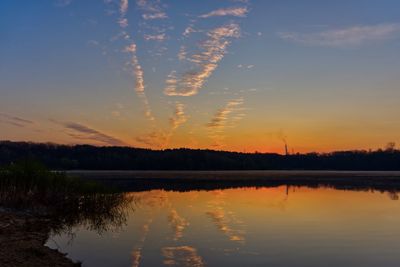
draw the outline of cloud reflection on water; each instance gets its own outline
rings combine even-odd
[[[193,267],[201,267],[205,266],[205,264],[203,258],[197,254],[197,250],[194,248],[190,246],[181,246],[177,247],[166,247],[162,248],[162,253],[164,257],[164,261],[163,263],[168,266],[172,266]]]
[[[236,242],[241,242],[241,243],[245,241],[245,232],[242,228],[244,227],[244,223],[236,217],[234,212],[230,211],[226,211],[225,193],[219,190],[215,192],[216,198],[208,203],[210,210],[205,213],[211,218],[218,230],[229,238],[229,240]]]
[[[175,241],[183,237],[183,232],[185,229],[189,224],[186,220],[178,214],[176,210],[172,208],[168,217],[169,222],[174,232],[174,235],[173,240],[175,240]]]
[[[138,267],[140,266],[140,262],[142,258],[142,251],[144,247],[144,244],[150,229],[150,224],[152,223],[153,219],[151,218],[149,219],[148,219],[142,227],[142,231],[141,232],[142,234],[139,240],[134,248],[131,253],[132,263],[132,267]]]

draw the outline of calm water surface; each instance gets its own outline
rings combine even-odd
[[[119,227],[112,227],[101,233],[80,226],[72,229],[72,234],[53,235],[48,242],[48,246],[66,252],[71,259],[82,261],[84,266],[90,267],[115,266],[298,266],[306,267],[335,266],[355,267],[360,266],[400,266],[400,204],[395,194],[366,191],[347,191],[324,188],[290,187],[283,186],[272,188],[248,188],[201,191],[177,192],[160,190],[126,193],[132,200],[130,207],[124,208],[127,215],[125,223]]]

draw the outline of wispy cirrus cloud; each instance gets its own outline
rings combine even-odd
[[[215,142],[211,145],[217,148],[222,148],[224,145],[225,134],[224,133],[226,127],[232,127],[236,125],[236,123],[244,117],[244,113],[237,113],[239,111],[243,110],[241,107],[244,102],[243,98],[239,98],[237,99],[233,99],[229,101],[225,106],[217,111],[212,118],[206,125],[209,131],[209,137]],[[232,113],[236,112],[236,115]]]
[[[336,47],[352,47],[361,45],[368,42],[384,40],[388,39],[400,34],[400,23],[393,23],[389,24],[385,24],[369,25],[353,26],[345,28],[328,30],[317,32],[308,33],[288,32],[278,32],[279,37],[285,40],[306,45],[313,46]]]
[[[170,119],[170,124],[172,129],[174,130],[180,126],[182,124],[186,122],[188,118],[184,111],[185,105],[181,103],[177,102],[175,105],[175,107],[173,115]]]
[[[155,128],[150,132],[136,137],[135,139],[137,142],[151,147],[162,148],[167,146],[173,134],[178,127],[186,122],[188,118],[184,111],[185,105],[182,103],[176,102],[174,108],[173,115],[169,118],[170,128],[167,132],[160,129]]]
[[[164,90],[166,92],[171,92],[175,91],[178,83],[178,79],[176,75],[176,71],[174,70],[169,73],[171,74],[168,74],[166,81],[165,80],[166,86]]]
[[[115,106],[115,108],[110,111],[110,113],[114,119],[123,120],[125,120],[124,115],[123,117],[124,109],[124,105],[120,103],[116,103]]]
[[[151,40],[154,41],[164,41],[166,38],[166,34],[164,33],[160,34],[146,34],[144,35],[144,39],[147,41]]]
[[[122,16],[125,16],[128,10],[129,5],[129,1],[127,0],[120,0],[120,12]]]
[[[131,55],[131,64],[133,67],[133,73],[136,77],[135,90],[138,93],[144,93],[145,88],[144,83],[144,72],[141,66],[138,61],[138,59],[136,55],[136,45],[133,41],[131,44],[125,47],[124,52],[132,54]]]
[[[119,23],[120,27],[124,28],[128,27],[128,19],[126,18],[120,18],[118,21],[118,25]]]
[[[160,6],[159,1],[142,0],[138,0],[137,3],[138,7],[143,11],[142,18],[146,20],[164,19],[168,18],[167,14],[163,11],[162,6]]]
[[[252,64],[250,65],[246,65],[240,64],[236,66],[239,68],[250,69],[251,69],[255,67],[256,66]]]
[[[165,144],[168,138],[167,134],[160,130],[154,130],[150,132],[139,136],[138,136],[135,138],[136,142],[143,144],[150,147],[162,148]]]
[[[240,106],[242,106],[244,102],[243,98],[237,98],[239,99],[234,99],[229,101],[225,106],[217,111],[211,120],[206,126],[209,128],[219,129],[223,129],[227,124],[228,119],[230,114],[235,111],[240,110]]]
[[[188,37],[191,33],[194,33],[198,31],[194,29],[193,26],[194,25],[190,25],[188,26],[187,26],[182,34],[184,37]]]
[[[21,127],[21,128],[34,125],[35,123],[34,121],[23,118],[16,116],[4,113],[0,113],[0,123],[3,123],[12,125],[17,127]]]
[[[140,35],[145,41],[156,41],[146,43],[146,51],[150,56],[161,55],[167,48],[168,43],[163,42],[169,38],[168,33],[175,28],[170,24],[166,10],[169,6],[161,0],[132,0],[136,2],[126,0],[104,0],[114,6],[120,32],[118,39],[124,45],[117,50],[129,54],[124,69],[129,71],[135,79],[134,89],[144,108],[144,114],[152,123],[151,127],[147,133],[136,136],[136,142],[149,146],[160,148],[165,147],[175,130],[188,120],[184,110],[185,106],[177,101],[173,113],[169,118],[170,127],[165,129],[158,127],[146,96],[145,70],[140,63],[137,42],[132,36]],[[213,73],[226,54],[233,39],[240,37],[240,26],[229,19],[229,23],[220,25],[219,27],[198,29],[194,25],[199,18],[191,19],[183,33],[182,38],[178,40],[186,43],[180,43],[181,48],[178,53],[178,58],[182,61],[179,66],[174,67],[177,71],[172,71],[165,81],[164,93],[169,96],[191,96],[197,94]],[[220,9],[201,15],[203,18],[217,16],[246,17],[248,12],[247,7],[231,7],[233,8]],[[128,19],[129,10],[132,6],[135,2],[141,17],[137,32],[128,31],[126,27],[130,26]],[[119,118],[121,114],[117,109],[112,112],[113,117]],[[157,68],[150,65],[155,73]]]
[[[120,13],[120,17],[118,21],[120,27],[125,28],[128,26],[128,18],[127,20],[126,15],[128,10],[129,4],[128,0],[120,0],[120,7],[119,9]]]
[[[154,121],[154,118],[150,107],[149,102],[145,93],[144,71],[141,65],[137,56],[137,47],[135,42],[127,32],[125,28],[129,26],[129,22],[126,16],[129,10],[129,0],[118,0],[118,6],[119,16],[118,23],[121,29],[120,33],[115,37],[111,38],[114,42],[121,37],[126,44],[124,48],[119,50],[123,52],[130,54],[130,58],[126,65],[128,67],[135,79],[134,89],[143,106],[144,110],[144,114],[149,120]],[[104,2],[111,5],[111,1],[107,0]]]
[[[246,17],[248,11],[247,7],[231,7],[229,8],[223,8],[215,10],[205,14],[198,16],[201,18],[206,18],[220,16],[229,16],[242,17]]]
[[[147,41],[155,41],[153,48],[149,45],[146,46],[148,54],[153,57],[159,58],[163,55],[168,48],[163,42],[168,39],[168,33],[173,27],[169,22],[167,13],[165,11],[167,5],[160,0],[137,0],[137,6],[141,13],[142,20],[139,25],[140,29],[140,33],[143,33],[143,38]],[[161,22],[158,20],[164,20]]]
[[[133,70],[133,75],[134,75],[136,79],[135,86],[135,90],[137,95],[143,104],[144,110],[145,115],[149,120],[154,121],[154,117],[151,110],[147,97],[145,93],[144,75],[144,71],[139,63],[136,53],[136,45],[133,41],[131,44],[126,47],[125,47],[124,51],[131,54],[131,58],[130,65],[132,66]]]
[[[163,146],[166,147],[169,143],[169,142],[175,131],[179,126],[183,124],[188,120],[188,116],[184,113],[185,106],[184,104],[177,102],[176,101],[174,108],[173,114],[169,119],[170,127],[169,131],[166,135],[165,138],[165,142]]]
[[[191,96],[197,94],[207,80],[218,66],[218,64],[223,58],[227,51],[227,48],[231,42],[230,39],[240,37],[240,27],[234,23],[215,28],[207,32],[207,39],[203,42],[199,44],[201,51],[185,58],[196,66],[193,69],[182,74],[180,80],[177,79],[174,87],[170,82],[163,92],[169,96]]]
[[[167,14],[163,12],[158,12],[160,13],[144,14],[142,15],[143,19],[147,20],[160,19],[164,19],[168,18]]]
[[[187,53],[186,48],[183,44],[180,48],[177,56],[180,61],[182,61],[186,59]]]
[[[67,134],[75,139],[81,140],[92,141],[105,145],[118,146],[124,146],[129,145],[121,140],[108,134],[102,132],[85,125],[79,123],[73,122],[69,122],[61,123],[55,122],[61,125],[67,130]]]

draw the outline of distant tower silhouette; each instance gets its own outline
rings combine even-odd
[[[288,147],[286,142],[285,145],[285,155],[286,155],[290,154],[288,152]]]

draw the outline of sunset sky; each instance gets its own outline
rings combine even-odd
[[[51,142],[68,144],[124,145],[157,149],[184,147],[253,152],[283,152],[283,140],[287,140],[290,151],[300,152],[360,149],[376,149],[391,141],[400,143],[400,1],[396,0],[225,0],[43,0],[37,1],[15,0],[0,0],[0,140]]]

